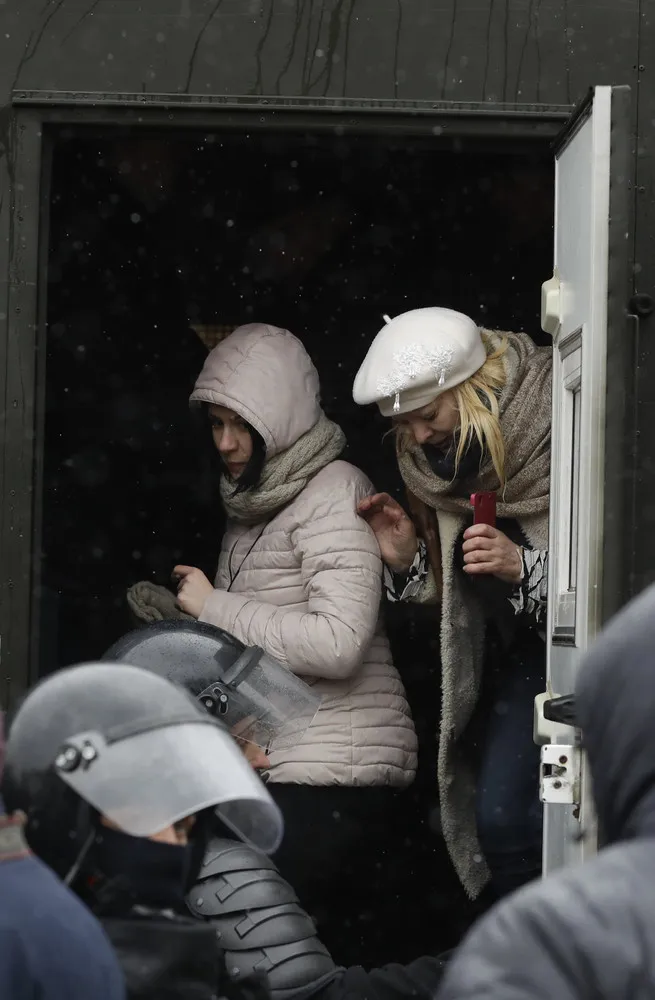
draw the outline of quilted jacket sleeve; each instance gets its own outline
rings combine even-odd
[[[288,609],[240,595],[216,590],[208,599],[199,619],[223,628],[248,645],[259,645],[298,674],[331,679],[346,679],[358,668],[373,636],[378,619],[381,599],[382,567],[378,546],[372,531],[356,513],[356,505],[369,489],[368,483],[353,479],[337,482],[331,490],[313,483],[298,503],[290,540],[299,563],[308,607],[307,611]]]
[[[580,1000],[567,975],[566,967],[559,964],[554,956],[549,954],[547,941],[540,942],[536,928],[528,922],[521,927],[516,924],[514,941],[508,936],[509,926],[503,927],[503,915],[495,914],[480,925],[457,951],[437,996],[437,1000],[554,1000]]]
[[[650,995],[648,991],[640,992],[635,969],[644,968],[644,943],[622,904],[628,892],[625,874],[614,869],[600,857],[574,870],[567,870],[524,888],[497,905],[472,929],[448,966],[437,1000],[586,1000],[599,997],[611,1000]]]

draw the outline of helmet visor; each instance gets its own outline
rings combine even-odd
[[[148,837],[202,810],[213,807],[218,817],[242,840],[267,853],[274,853],[282,840],[283,822],[280,811],[234,741],[224,729],[208,718],[191,721],[172,722],[114,736],[93,731],[83,732],[67,740],[53,763],[59,776],[81,797],[122,830],[134,836]]]
[[[208,710],[216,714],[236,738],[259,745],[262,749],[281,750],[296,746],[312,723],[321,705],[321,695],[274,658],[257,647],[252,647],[217,681],[199,695],[199,699]]]

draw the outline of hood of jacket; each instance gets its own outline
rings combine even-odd
[[[646,835],[655,835],[655,586],[651,586],[613,619],[586,655],[579,671],[576,692],[576,712],[591,770],[594,797],[601,831],[607,844]]]
[[[191,403],[204,402],[229,408],[237,413],[257,430],[264,440],[268,459],[286,450],[317,423],[321,413],[319,380],[317,371],[301,342],[288,331],[265,324],[248,324],[238,328],[209,353],[191,396]]]

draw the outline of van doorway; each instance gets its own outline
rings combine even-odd
[[[524,330],[543,344],[539,320],[540,284],[552,271],[553,170],[551,154],[543,140],[444,140],[433,135],[352,135],[335,131],[184,133],[79,128],[54,133],[50,182],[42,505],[39,666],[41,674],[98,656],[131,625],[125,595],[129,585],[146,578],[165,585],[176,562],[198,565],[212,577],[223,531],[208,429],[194,424],[186,402],[207,351],[225,334],[243,322],[260,321],[288,328],[302,340],[320,372],[325,410],[347,433],[349,460],[364,469],[378,487],[403,497],[387,425],[376,412],[357,409],[350,394],[354,376],[385,315],[434,304],[457,308],[493,329]],[[416,719],[422,753],[414,793],[416,830],[423,824],[426,834],[407,843],[402,885],[388,884],[388,903],[416,895],[406,937],[392,958],[401,961],[452,946],[472,916],[430,825],[435,796],[439,669],[434,617],[424,609],[394,605],[388,609],[390,639]],[[413,891],[406,881],[409,869],[417,877]]]

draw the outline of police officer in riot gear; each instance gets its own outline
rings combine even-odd
[[[7,814],[0,794],[0,997],[18,1000],[63,1000],[89,1000],[126,1000],[123,975],[111,946],[99,923],[74,894],[29,849],[23,835],[23,817]],[[0,709],[0,778],[4,761],[4,738],[3,715]]]
[[[292,887],[280,875],[272,859],[251,844],[237,843],[227,830],[214,826],[214,835],[210,838],[202,867],[186,901],[191,913],[215,928],[229,968],[238,968],[243,976],[264,969],[272,996],[278,1000],[302,1000],[309,996],[329,1000],[340,1000],[347,995],[375,1000],[399,1000],[433,997],[443,974],[444,959],[425,956],[406,966],[392,965],[366,972],[360,967],[338,968],[316,934],[316,929]],[[238,665],[258,657],[258,651],[248,650],[236,639],[221,629],[196,621],[164,621],[136,629],[120,639],[105,655],[106,660],[136,664],[185,687],[210,712],[234,721],[244,716],[251,721],[250,733],[264,748],[275,735],[261,698],[245,685],[226,683],[226,679],[242,676]],[[307,723],[308,709],[304,703],[298,715]],[[290,725],[291,732],[298,732],[298,720]]]
[[[120,958],[130,998],[202,1000],[268,995],[263,977],[245,977],[238,987],[232,981],[212,925],[191,920],[184,906],[184,896],[197,878],[214,820],[259,851],[273,851],[282,839],[282,820],[278,809],[226,730],[181,689],[153,673],[132,666],[104,663],[68,668],[40,683],[27,697],[13,719],[7,743],[3,790],[10,811],[21,810],[26,816],[25,833],[31,848],[81,895],[100,918]]]

